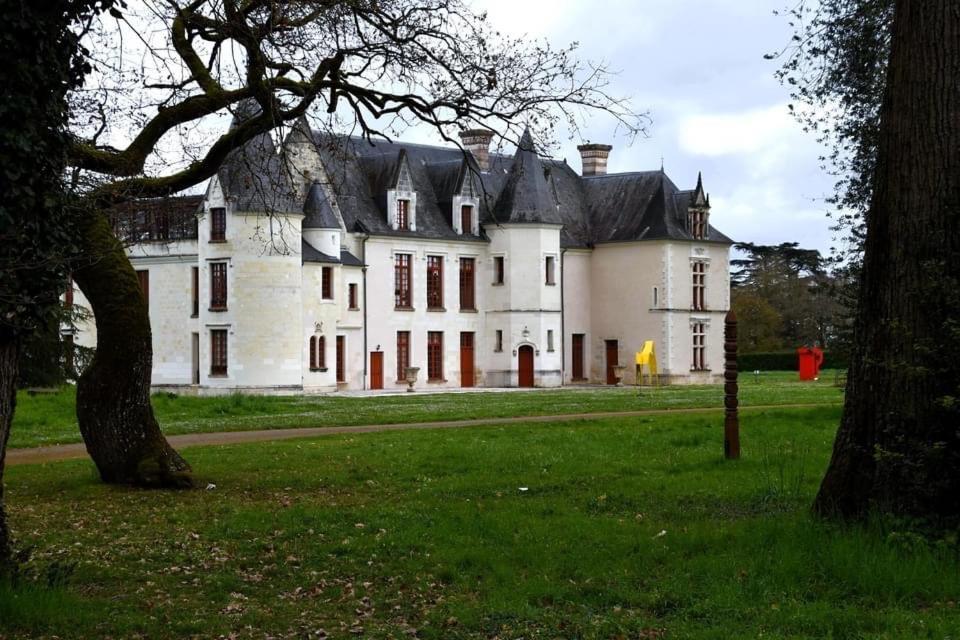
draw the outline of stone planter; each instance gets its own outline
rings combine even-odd
[[[407,392],[413,392],[420,368],[418,367],[407,367],[405,370],[405,381],[407,382],[408,386]]]

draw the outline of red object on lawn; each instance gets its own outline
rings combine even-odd
[[[816,380],[819,376],[820,368],[823,362],[824,356],[823,351],[817,347],[802,347],[797,349],[799,364],[799,374],[800,380]]]

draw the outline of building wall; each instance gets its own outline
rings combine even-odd
[[[301,215],[275,213],[272,217],[234,211],[231,205],[223,200],[217,181],[213,179],[199,228],[198,257],[200,289],[199,346],[200,385],[212,390],[257,389],[302,389],[303,347],[302,267],[299,253]],[[227,262],[227,310],[219,311],[210,309],[211,289],[210,265],[214,262]],[[211,332],[215,329],[226,329],[228,333],[228,366],[226,376],[211,375]],[[226,242],[210,242],[210,208],[226,206]]]
[[[591,382],[604,383],[606,375],[605,340],[619,340],[619,362],[627,367],[623,382],[630,384],[635,382],[635,355],[647,340],[654,340],[660,372],[675,382],[705,382],[713,380],[723,372],[723,319],[729,307],[728,247],[724,245],[690,242],[642,241],[599,245],[593,250],[591,278],[593,329]],[[695,321],[707,324],[706,353],[708,372],[692,372],[693,336],[692,326]],[[706,283],[706,311],[693,311],[692,264],[695,260],[708,263]]]
[[[671,297],[668,316],[671,345],[668,364],[672,379],[677,382],[703,383],[716,381],[722,375],[724,363],[723,348],[724,318],[730,307],[729,249],[727,245],[697,242],[668,243],[669,274]],[[707,371],[701,372],[691,371],[693,334],[692,325],[695,321],[706,324],[706,349]],[[692,311],[693,297],[693,264],[696,260],[707,263],[705,310]]]
[[[563,347],[564,351],[564,384],[581,383],[590,380],[592,353],[592,323],[593,293],[591,280],[592,268],[592,251],[582,249],[566,250],[563,256],[564,327]],[[587,380],[573,380],[573,363],[572,338],[573,334],[584,334],[583,355],[584,375]]]
[[[486,281],[490,283],[490,292],[486,312],[487,338],[492,344],[497,330],[503,331],[503,350],[499,352],[489,351],[489,363],[484,380],[487,386],[518,386],[518,351],[521,346],[528,345],[534,347],[534,385],[546,387],[562,385],[562,335],[559,225],[505,224],[486,229],[490,239]],[[494,284],[494,260],[496,256],[503,256],[505,276],[503,285]],[[554,259],[554,284],[547,285],[545,264],[548,256]],[[553,331],[554,349],[550,351],[548,333]]]
[[[360,363],[369,362],[369,353],[379,346],[384,355],[384,388],[406,388],[406,382],[397,379],[397,331],[410,331],[410,366],[420,367],[417,388],[460,387],[460,332],[474,332],[475,374],[477,386],[483,385],[484,363],[480,355],[485,349],[482,327],[483,314],[477,311],[462,311],[459,302],[459,258],[475,258],[475,307],[484,309],[487,298],[487,285],[482,267],[486,245],[479,242],[438,241],[410,238],[391,238],[373,237],[366,242],[368,324],[367,331],[367,352],[363,355],[361,334]],[[395,310],[395,256],[399,253],[412,254],[412,310]],[[443,297],[444,311],[427,310],[427,293],[426,280],[427,256],[443,256]],[[429,331],[443,331],[443,381],[427,381],[427,335]],[[369,385],[369,375],[365,381],[361,368],[360,375],[346,386],[351,389],[364,388]]]

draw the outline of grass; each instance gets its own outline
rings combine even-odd
[[[465,430],[395,432],[186,450],[196,471],[217,488],[173,494],[100,485],[87,461],[8,469],[8,505],[20,545],[32,547],[36,574],[60,576],[48,590],[45,577],[0,592],[0,636],[199,638],[407,638],[441,639],[494,638],[949,638],[960,634],[960,572],[955,549],[884,527],[844,528],[811,520],[807,509],[827,463],[840,408],[756,410],[743,415],[743,460],[723,461],[721,413],[597,419],[568,423],[479,427]]]
[[[722,386],[678,386],[650,389],[598,387],[594,389],[567,389],[497,394],[494,400],[488,393],[440,394],[407,394],[373,397],[319,396],[271,397],[238,394],[218,397],[201,397],[154,394],[153,401],[156,414],[166,434],[176,434],[277,428],[399,423],[424,421],[637,410],[652,408],[686,408],[719,406],[722,401]],[[20,392],[10,443],[11,447],[41,446],[81,441],[74,412],[75,394],[74,387],[67,387],[54,394],[31,395]],[[819,382],[799,382],[793,373],[770,372],[755,376],[747,373],[741,376],[740,406],[805,403],[840,403],[843,391],[833,385],[834,375],[827,371]]]

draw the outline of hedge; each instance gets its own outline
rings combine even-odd
[[[777,352],[762,352],[738,355],[738,369],[742,372],[758,370],[763,371],[798,371],[798,356],[796,350]],[[846,369],[848,365],[848,357],[844,354],[825,351],[822,369]]]

